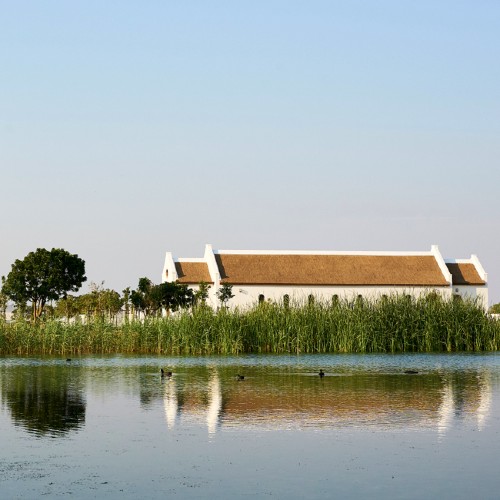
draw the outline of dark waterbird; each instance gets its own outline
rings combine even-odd
[[[418,374],[418,371],[414,370],[405,370],[405,372],[403,373],[408,374]]]
[[[237,380],[240,381],[242,381],[246,378],[242,375],[238,374],[237,376]]]
[[[161,377],[164,378],[171,378],[173,374],[172,371],[167,371],[167,372],[162,369],[164,368],[161,368]]]
[[[73,360],[71,358],[67,358],[66,361],[66,362],[70,362]]]
[[[322,378],[326,375],[325,374],[324,372],[321,368],[318,374],[320,378]]]

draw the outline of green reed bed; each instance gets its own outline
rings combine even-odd
[[[199,355],[253,353],[330,353],[496,351],[500,344],[500,321],[493,320],[473,301],[445,301],[432,294],[418,299],[399,296],[386,297],[376,301],[350,301],[283,304],[265,303],[246,311],[224,309],[216,313],[206,306],[188,312],[178,313],[166,318],[130,322],[120,326],[111,325],[103,321],[95,321],[88,324],[69,324],[57,321],[41,322],[35,325],[26,322],[0,323],[0,354],[35,354],[68,355],[95,353],[151,353],[175,355]]]

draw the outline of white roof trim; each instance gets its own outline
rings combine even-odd
[[[434,255],[432,251],[314,251],[306,250],[302,251],[298,250],[214,250],[214,254],[225,255],[307,255],[327,255],[352,256],[432,256]]]
[[[447,267],[445,261],[442,256],[440,251],[438,245],[432,245],[431,248],[431,252],[434,256],[438,264],[443,275],[447,281],[450,287],[453,283],[452,275],[448,268]]]

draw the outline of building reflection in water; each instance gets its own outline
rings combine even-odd
[[[480,398],[478,407],[476,412],[477,416],[478,430],[480,431],[484,429],[486,423],[491,411],[492,399],[492,393],[491,374],[487,372],[480,378],[482,387],[480,391]]]
[[[202,385],[198,383],[184,387],[181,383],[177,383],[175,377],[164,381],[163,400],[163,405],[166,424],[168,429],[172,429],[178,422],[180,415],[187,422],[192,422],[205,423],[210,434],[215,433],[220,423],[220,417],[223,406],[223,398],[219,373],[216,369],[210,369],[207,383]],[[180,401],[185,401],[185,404],[180,404]]]
[[[24,367],[17,367],[4,370],[1,376],[1,394],[2,404],[9,409],[13,422],[17,425],[38,436],[60,437],[83,426],[85,421],[86,404],[82,394],[79,372],[72,367],[62,368],[58,366],[35,366],[28,370]]]
[[[439,429],[441,433],[446,432],[454,420],[474,420],[478,430],[481,431],[484,427],[491,411],[492,395],[491,374],[485,370],[483,373],[458,374],[449,375],[444,378],[443,397],[443,401],[440,410],[440,424]]]
[[[166,381],[163,396],[166,425],[170,430],[181,416],[184,420],[207,426],[208,433],[214,434],[221,425],[228,427],[263,427],[284,429],[297,428],[374,427],[391,429],[420,428],[435,429],[441,437],[461,420],[472,422],[480,430],[485,426],[491,410],[492,390],[490,376],[487,372],[441,374],[437,372],[423,373],[413,376],[398,374],[339,374],[321,379],[310,374],[257,373],[241,382],[236,382],[234,374],[213,368],[197,375],[195,383],[176,384],[175,379]],[[179,399],[183,400],[183,405],[179,405]]]
[[[175,379],[172,378],[164,381],[164,391],[163,396],[165,417],[168,429],[172,429],[175,425],[179,409],[179,404],[177,394],[177,389]]]
[[[441,403],[438,409],[437,429],[440,436],[443,436],[449,428],[453,420],[454,411],[453,392],[453,388],[451,383],[449,379],[444,379],[444,383],[441,396],[442,396]]]
[[[215,433],[219,424],[219,420],[222,409],[222,399],[223,401],[219,375],[216,369],[211,370],[208,386],[208,399],[207,414],[206,416],[208,432],[211,434]]]

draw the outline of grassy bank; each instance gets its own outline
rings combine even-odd
[[[167,318],[132,322],[117,327],[103,322],[94,322],[87,325],[50,321],[32,325],[26,322],[0,323],[0,354],[29,355],[36,354],[69,355],[93,353],[111,353],[189,355],[255,353],[330,353],[496,351],[500,345],[500,321],[491,320],[474,302],[460,301],[444,301],[431,295],[417,300],[395,295],[372,302],[351,302],[300,304],[285,305],[265,303],[248,311],[221,311],[217,313],[205,308]]]

